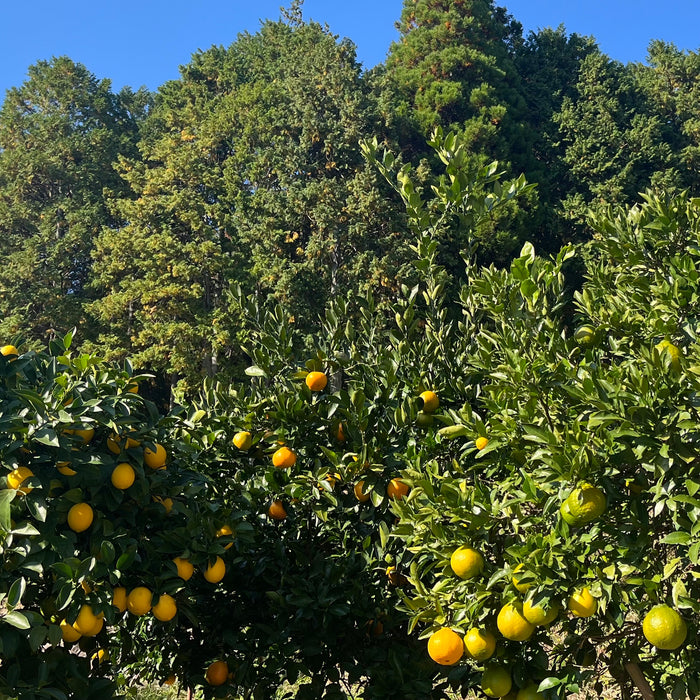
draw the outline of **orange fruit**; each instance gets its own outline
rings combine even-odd
[[[338,422],[334,429],[334,436],[336,440],[340,443],[344,443],[346,440],[346,436],[344,431],[344,427],[342,422]]]
[[[140,442],[137,440],[127,436],[119,435],[114,433],[107,438],[107,448],[113,453],[119,455],[122,449],[127,449],[140,446]]]
[[[10,344],[0,347],[0,354],[7,357],[15,357],[19,355],[17,348],[13,345]]]
[[[163,498],[159,496],[153,496],[152,499],[156,502],[163,506],[167,515],[171,512],[174,504],[173,499],[169,497]]]
[[[386,574],[388,578],[391,585],[398,586],[403,586],[407,584],[408,580],[406,576],[398,571],[395,566],[389,566],[386,570]]]
[[[268,514],[272,519],[279,520],[283,520],[287,517],[287,513],[281,500],[274,500],[268,508]]]
[[[655,606],[648,612],[643,621],[643,633],[648,642],[660,650],[675,650],[683,644],[687,635],[687,627],[685,622],[676,610],[665,604]]]
[[[203,573],[205,579],[211,583],[217,583],[222,580],[226,572],[226,567],[224,562],[221,558],[217,556],[215,562],[207,567]]]
[[[113,591],[112,605],[117,608],[121,612],[125,612],[127,608],[127,592],[125,587],[116,587]]]
[[[68,510],[67,521],[70,528],[77,533],[83,532],[89,528],[93,521],[94,515],[93,510],[89,504],[85,503],[77,503]]]
[[[176,681],[177,680],[175,675],[172,675],[165,679],[162,684],[168,686],[169,686],[173,685]]]
[[[432,634],[428,641],[428,654],[437,664],[449,666],[456,664],[463,656],[465,649],[462,638],[455,632],[451,629],[447,627],[443,627]]]
[[[161,594],[156,605],[152,606],[152,612],[156,619],[166,622],[172,620],[175,616],[177,612],[177,606],[174,598],[168,594]]]
[[[307,374],[305,381],[308,388],[313,392],[323,391],[327,385],[327,377],[324,372],[316,371],[312,371]]]
[[[497,626],[500,632],[504,637],[513,641],[524,641],[530,638],[536,627],[523,616],[523,608],[520,602],[515,601],[505,604],[498,613],[497,620]]]
[[[399,478],[393,478],[389,483],[387,489],[387,495],[391,498],[398,500],[400,500],[409,493],[410,487]]]
[[[94,428],[88,428],[84,429],[66,429],[64,432],[71,435],[78,435],[82,440],[86,444],[91,441],[95,434]]]
[[[355,484],[354,489],[354,494],[357,500],[361,502],[367,502],[371,496],[370,492],[366,492],[364,489],[364,480],[360,480]]]
[[[252,444],[252,436],[250,432],[246,431],[239,431],[234,435],[233,440],[234,445],[240,450],[245,451],[249,450]]]
[[[489,442],[488,438],[481,436],[482,437],[478,437],[475,441],[475,445],[478,450],[482,450],[487,446]]]
[[[422,401],[422,411],[425,413],[430,414],[435,412],[439,406],[439,400],[437,395],[434,391],[426,390],[420,394],[420,398]]]
[[[290,468],[295,465],[297,458],[295,453],[289,448],[284,445],[273,454],[272,459],[273,465],[278,468]]]
[[[28,467],[20,466],[9,473],[6,478],[7,488],[10,489],[15,489],[22,493],[27,494],[33,490],[32,486],[21,487],[21,484],[27,479],[34,476],[34,473]]]
[[[150,612],[152,605],[152,592],[146,587],[141,586],[133,589],[129,594],[127,598],[127,608],[130,613],[136,616],[140,616]]]
[[[111,481],[115,488],[122,490],[128,489],[135,482],[135,472],[132,466],[127,463],[120,463],[113,469],[111,476]]]
[[[232,529],[228,524],[224,524],[217,532],[216,535],[218,537],[231,536],[235,535]],[[224,546],[225,551],[226,550],[230,549],[234,543],[230,542]]]
[[[592,616],[597,612],[597,601],[592,595],[587,587],[585,587],[575,591],[569,599],[567,605],[568,609],[572,612],[574,616],[584,618]]]
[[[156,442],[156,449],[154,453],[150,448],[146,447],[144,451],[144,460],[147,466],[153,469],[160,469],[165,468],[167,457],[167,453],[164,447]]]
[[[467,546],[461,546],[452,553],[450,561],[450,565],[454,573],[462,579],[469,579],[475,577],[483,571],[484,565],[484,560],[482,555],[477,551]]]
[[[210,664],[205,673],[205,677],[208,684],[214,686],[219,686],[224,684],[227,680],[229,671],[227,663],[224,661],[219,660]]]
[[[185,558],[177,557],[172,560],[175,564],[177,569],[177,573],[179,577],[186,581],[190,579],[194,572],[194,568],[190,561]]]

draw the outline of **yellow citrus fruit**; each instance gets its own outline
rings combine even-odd
[[[516,698],[516,700],[545,700],[545,696],[537,691],[538,685],[539,684],[531,683],[526,686],[518,691]]]
[[[68,643],[73,643],[77,641],[82,637],[81,633],[77,630],[64,619],[60,623],[60,627],[62,635],[63,640]]]
[[[323,372],[313,371],[307,374],[305,381],[308,388],[314,392],[322,391],[327,386],[327,376]]]
[[[595,340],[595,329],[589,325],[582,325],[577,328],[574,333],[574,338],[578,344],[585,346],[589,346],[593,344]]]
[[[205,676],[208,685],[217,686],[223,685],[227,681],[229,672],[227,662],[219,660],[212,663],[207,669]]]
[[[140,441],[127,436],[112,434],[107,438],[107,448],[113,453],[119,455],[122,449],[128,449],[140,446]]]
[[[495,698],[501,698],[507,695],[510,691],[512,687],[512,678],[509,670],[502,666],[494,665],[486,668],[482,674],[481,685],[482,690],[488,697]]]
[[[467,632],[464,638],[464,642],[465,648],[470,657],[478,661],[483,661],[489,658],[494,654],[496,646],[496,637],[489,631],[477,628],[470,628]]]
[[[186,581],[190,579],[194,571],[194,567],[188,559],[179,557],[177,557],[172,560],[175,564],[177,569],[177,573],[179,577]]]
[[[10,344],[0,347],[0,354],[7,357],[18,356],[19,354],[16,346]]]
[[[290,468],[295,465],[297,458],[295,452],[286,446],[282,446],[273,454],[272,459],[273,465],[278,468]]]
[[[684,643],[687,633],[687,627],[685,622],[678,612],[667,605],[661,604],[653,607],[643,619],[643,633],[648,642],[661,650],[675,650]]]
[[[92,655],[91,660],[100,664],[107,660],[109,656],[107,651],[104,649],[100,649]]]
[[[665,339],[656,345],[655,348],[661,357],[663,357],[665,352],[669,356],[672,369],[679,373],[681,366],[681,354],[680,349],[669,340]]]
[[[129,488],[135,482],[135,472],[132,466],[127,463],[120,463],[113,469],[111,476],[111,482],[117,489],[124,490]]]
[[[513,570],[511,580],[514,586],[519,592],[524,593],[528,592],[531,587],[532,583],[520,583],[519,579],[516,577],[516,573],[523,570],[524,566],[524,563],[519,563]]]
[[[483,437],[478,437],[475,441],[475,445],[478,450],[482,450],[487,446],[489,442],[488,438],[481,436]]]
[[[233,536],[234,532],[230,526],[231,525],[225,524],[217,531],[216,536],[219,537],[229,536]],[[227,543],[229,544],[224,545],[224,549],[227,550],[233,546],[232,542]]]
[[[450,560],[450,565],[453,572],[462,579],[469,579],[478,575],[483,571],[484,565],[484,560],[482,555],[477,551],[467,546],[462,546],[452,552]]]
[[[125,612],[127,608],[127,592],[125,587],[116,587],[113,591],[112,605],[117,608],[121,612]]]
[[[354,489],[354,494],[357,500],[361,502],[366,502],[370,499],[371,495],[370,493],[364,490],[364,480],[360,480],[355,484]]]
[[[268,516],[275,520],[283,520],[287,517],[287,513],[281,500],[273,500],[268,509]]]
[[[28,467],[21,466],[8,473],[6,480],[8,489],[15,489],[22,493],[27,494],[33,490],[33,486],[27,486],[21,487],[22,482],[29,478],[34,476],[34,473]]]
[[[399,478],[392,478],[387,487],[387,495],[391,498],[398,500],[400,500],[409,493],[410,487]]]
[[[465,651],[463,640],[458,634],[448,627],[443,627],[432,634],[428,641],[428,653],[431,659],[441,665],[451,666],[457,663],[462,657]]]
[[[586,618],[594,615],[597,611],[597,601],[592,595],[587,587],[585,587],[575,591],[568,600],[567,607],[576,617]]]
[[[151,610],[152,602],[152,593],[147,587],[139,586],[132,590],[127,597],[127,608],[130,613],[136,616],[140,616],[146,614]]]
[[[524,641],[530,638],[536,627],[523,616],[523,608],[521,603],[516,601],[508,603],[501,608],[497,617],[497,626],[500,632],[504,637],[513,641]]]
[[[252,444],[252,436],[250,432],[246,431],[239,431],[234,435],[233,440],[234,445],[240,450],[245,451],[249,450]]]
[[[152,496],[153,500],[163,506],[167,514],[171,513],[174,503],[172,498],[168,497],[164,498],[159,496]]]
[[[217,556],[215,562],[207,567],[203,573],[205,579],[211,583],[217,583],[222,580],[226,572],[226,567],[224,562],[221,558]]]
[[[605,495],[601,489],[585,482],[571,492],[560,509],[563,518],[571,525],[577,526],[585,524],[599,517],[605,511],[607,504]]]
[[[161,594],[156,605],[152,606],[152,612],[156,619],[166,622],[174,618],[177,612],[177,606],[174,598],[168,594]]]
[[[346,436],[344,430],[343,422],[339,422],[335,425],[333,434],[336,440],[340,443],[344,443],[346,440]]]
[[[523,604],[523,615],[527,621],[536,626],[546,626],[552,623],[557,617],[559,610],[558,604],[551,600],[547,609],[539,605],[533,605],[533,601],[528,599]]]
[[[153,469],[160,469],[165,468],[167,457],[167,453],[164,447],[156,442],[156,449],[154,453],[150,448],[146,447],[144,451],[144,460],[147,466]]]
[[[93,521],[94,515],[93,510],[89,504],[83,502],[75,504],[68,510],[67,521],[70,528],[77,533],[83,532],[89,528]]]
[[[68,476],[74,476],[78,472],[70,467],[70,462],[66,461],[60,461],[62,462],[57,462],[56,466],[58,471],[62,474]]]
[[[420,398],[422,401],[422,412],[429,414],[433,413],[439,408],[439,401],[438,397],[436,393],[430,390],[426,390],[420,394]]]
[[[168,686],[172,686],[176,681],[177,680],[175,675],[172,675],[165,679],[162,684]]]
[[[83,636],[91,637],[95,636],[102,630],[104,614],[95,615],[92,608],[89,604],[81,605],[79,613],[72,627]]]

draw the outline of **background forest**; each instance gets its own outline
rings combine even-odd
[[[26,348],[41,347],[75,327],[77,345],[112,360],[130,357],[135,366],[155,372],[166,398],[170,386],[195,386],[203,376],[237,377],[246,365],[246,318],[237,297],[283,301],[291,322],[309,336],[319,331],[319,315],[331,300],[351,291],[372,292],[380,310],[414,274],[404,203],[364,158],[358,143],[374,139],[414,167],[414,175],[429,193],[437,163],[427,142],[436,126],[463,135],[474,169],[497,159],[510,178],[522,173],[535,187],[478,226],[478,262],[502,266],[528,239],[540,252],[557,251],[563,243],[584,244],[593,234],[586,224],[587,212],[634,202],[645,188],[698,194],[700,55],[657,40],[649,46],[647,63],[622,65],[603,54],[593,39],[548,28],[525,36],[517,20],[491,0],[405,0],[399,23],[400,34],[383,64],[363,73],[351,42],[302,17],[301,2],[294,2],[277,21],[265,21],[256,34],[241,33],[230,46],[200,51],[155,93],[125,89],[115,94],[109,82],[64,56],[30,66],[28,81],[8,91],[0,112],[0,337]],[[455,285],[461,281],[464,221],[442,220],[438,256]]]

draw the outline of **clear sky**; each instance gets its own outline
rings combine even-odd
[[[136,88],[142,85],[154,90],[165,81],[178,77],[178,66],[187,63],[194,52],[215,45],[228,45],[243,31],[256,32],[262,19],[278,19],[280,6],[288,4],[286,0],[51,0],[0,0],[0,101],[9,87],[20,85],[26,78],[27,67],[38,60],[64,55],[82,63],[99,78],[110,78],[116,91],[126,84]],[[700,49],[700,0],[676,0],[667,3],[649,0],[500,0],[528,31],[563,23],[569,32],[595,36],[604,52],[622,62],[645,61],[647,47],[651,39],[664,39],[684,49]],[[394,24],[401,14],[403,0],[304,0],[304,17],[328,24],[334,33],[351,39],[357,46],[359,60],[368,68],[383,61],[390,44],[398,36]]]

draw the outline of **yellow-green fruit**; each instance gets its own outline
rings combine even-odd
[[[516,697],[516,700],[546,700],[543,694],[538,692],[537,689],[538,685],[533,683],[532,683],[519,690]]]
[[[554,601],[550,601],[549,607],[546,609],[540,605],[534,606],[531,600],[526,600],[523,604],[523,615],[527,621],[536,626],[546,626],[552,623],[557,617],[559,610],[559,606]]]
[[[605,495],[601,489],[585,482],[573,490],[562,505],[560,511],[565,521],[574,526],[579,526],[590,522],[596,519],[605,511],[607,504]]]
[[[494,635],[489,631],[477,628],[470,628],[466,634],[464,640],[464,645],[467,652],[470,657],[478,661],[483,661],[489,658],[494,654],[496,646],[496,640]]]
[[[687,634],[687,625],[677,611],[667,605],[662,604],[654,607],[648,612],[643,621],[643,633],[648,642],[661,650],[674,650],[681,646],[685,641]]]
[[[577,328],[574,333],[574,337],[578,344],[585,346],[591,346],[595,341],[595,329],[589,325],[582,325]]]
[[[598,605],[597,600],[593,597],[588,588],[585,587],[574,592],[568,601],[567,606],[570,612],[577,617],[585,618],[595,615]]]
[[[484,560],[482,555],[477,551],[467,546],[462,546],[455,550],[451,555],[450,564],[453,572],[462,579],[468,579],[473,578],[481,573],[484,567]]]
[[[488,666],[485,670],[482,676],[481,685],[482,690],[488,697],[495,698],[501,698],[507,695],[510,691],[512,687],[512,678],[509,670],[502,666]]]
[[[681,368],[681,354],[680,350],[676,345],[672,344],[669,340],[665,339],[656,345],[655,347],[663,359],[664,353],[666,353],[670,359],[670,364],[673,370],[679,372]]]
[[[233,442],[236,447],[240,450],[245,451],[249,450],[252,445],[252,436],[250,432],[244,431],[240,431],[235,434],[233,438]]]
[[[513,641],[525,641],[531,636],[535,629],[534,625],[526,620],[523,614],[523,609],[522,604],[516,601],[508,603],[501,608],[497,617],[497,626],[500,632],[504,637]]]
[[[531,587],[532,583],[521,583],[517,576],[516,577],[517,572],[522,571],[524,567],[524,563],[519,563],[513,570],[511,580],[514,586],[519,592],[523,593],[527,593]]]

